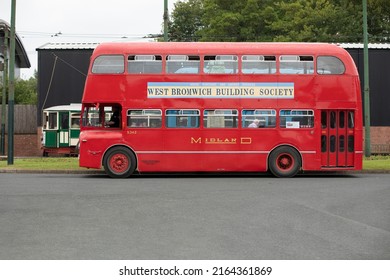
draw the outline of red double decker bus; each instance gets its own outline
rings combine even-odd
[[[128,177],[136,171],[141,172],[270,172],[278,177],[291,177],[302,171],[343,170],[358,170],[362,168],[362,109],[359,76],[350,54],[337,45],[317,43],[105,43],[98,46],[93,53],[82,101],[82,114],[79,157],[80,166],[90,168],[103,168],[110,177]]]

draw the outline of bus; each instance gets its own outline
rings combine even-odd
[[[68,105],[62,105],[50,107],[43,110],[42,145],[43,156],[73,156],[77,155],[76,147],[78,143],[80,131],[81,107],[81,103],[72,103]]]
[[[80,139],[79,166],[89,168],[104,169],[109,176],[115,178],[128,177],[134,173],[163,172],[269,172],[278,177],[292,177],[299,173],[310,171],[360,170],[362,166],[362,104],[359,78],[356,66],[348,53],[338,45],[323,43],[205,43],[195,42],[181,43],[171,42],[125,43],[100,43],[93,52],[82,99],[82,115]],[[108,126],[113,106],[118,108],[120,121],[117,127]]]

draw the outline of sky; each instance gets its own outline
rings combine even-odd
[[[30,61],[31,69],[21,69],[21,78],[26,79],[32,76],[37,67],[37,55],[36,48],[40,47],[47,43],[57,43],[61,42],[72,43],[95,42],[126,40],[138,40],[149,34],[158,34],[162,32],[164,0],[111,0],[107,1],[99,0],[16,0],[16,32],[21,39]],[[11,22],[11,0],[0,0],[0,19]],[[169,13],[173,10],[174,4],[177,0],[168,0]]]

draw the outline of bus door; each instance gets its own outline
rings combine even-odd
[[[69,145],[69,112],[59,112],[59,118],[58,143],[58,147],[68,147]]]
[[[354,165],[354,112],[351,110],[321,110],[321,159],[322,167],[350,167]]]

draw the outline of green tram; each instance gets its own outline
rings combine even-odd
[[[69,105],[62,105],[50,107],[43,110],[43,134],[42,142],[43,156],[55,155],[76,156],[77,152],[76,147],[79,141],[80,127],[81,104],[76,103],[72,103]]]

